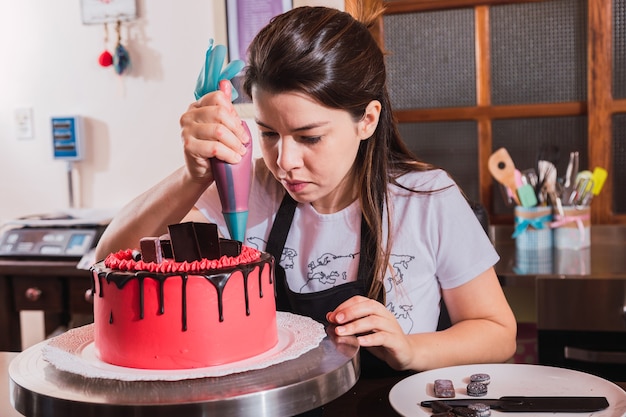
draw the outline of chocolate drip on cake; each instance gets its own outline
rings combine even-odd
[[[187,332],[187,289],[188,275],[202,276],[215,287],[217,293],[219,321],[224,322],[223,292],[233,272],[240,271],[243,276],[243,280],[246,315],[251,315],[248,288],[248,276],[257,265],[260,269],[259,274],[259,297],[263,299],[263,292],[262,277],[266,266],[270,267],[269,284],[274,284],[271,273],[275,260],[268,254],[264,254],[259,261],[248,265],[242,264],[235,267],[229,267],[218,270],[160,273],[145,271],[128,272],[120,271],[100,271],[96,274],[98,278],[98,297],[103,298],[103,279],[108,283],[113,282],[120,291],[131,279],[137,279],[139,288],[139,318],[144,319],[145,301],[144,283],[147,278],[157,281],[158,289],[158,315],[165,315],[165,306],[164,291],[165,280],[172,277],[180,277],[182,288],[182,330]],[[217,259],[223,256],[233,257],[240,256],[242,249],[241,242],[227,239],[219,238],[216,224],[187,222],[168,226],[169,233],[160,237],[150,237],[142,238],[140,242],[141,253],[134,251],[132,258],[136,261],[142,260],[147,263],[160,263],[168,259],[174,258],[177,262],[191,262],[206,259]],[[96,294],[95,279],[92,277],[92,289]],[[113,311],[108,322],[113,325]]]
[[[263,254],[259,260],[251,264],[244,264],[219,270],[211,271],[164,273],[156,273],[145,271],[130,272],[116,271],[102,271],[97,274],[99,286],[98,296],[103,298],[103,279],[108,283],[113,283],[120,290],[133,279],[137,279],[139,287],[139,318],[144,319],[144,284],[146,279],[152,279],[158,282],[159,314],[164,314],[165,310],[164,291],[165,280],[180,276],[182,288],[182,330],[187,332],[187,283],[190,275],[204,277],[217,291],[219,322],[225,321],[223,299],[223,292],[233,273],[238,271],[242,273],[244,290],[246,315],[250,316],[249,293],[249,275],[257,266],[259,270],[259,297],[263,299],[263,277],[266,267],[271,268],[275,260],[268,254]],[[111,312],[109,323],[113,324],[113,312]],[[272,284],[272,278],[270,273],[269,284]]]
[[[248,286],[248,281],[249,273],[243,273],[243,277],[244,293],[246,312],[246,316],[250,315],[249,301]],[[261,285],[261,281],[260,280],[259,285]]]
[[[159,296],[159,308],[158,313],[159,315],[163,315],[165,311],[164,310],[164,286],[165,280],[159,280],[159,292],[158,290]]]
[[[227,282],[230,277],[230,274],[217,274],[209,276],[206,275],[204,276],[208,281],[212,283],[215,288],[217,292],[218,302],[218,307],[219,321],[222,322],[224,321],[223,310],[223,294],[224,288]],[[245,291],[247,294],[247,287]]]
[[[183,274],[181,275],[182,285],[182,307],[183,305],[182,312],[182,331],[187,331],[187,286],[188,278],[187,274]]]
[[[139,293],[140,317],[138,318],[143,319],[144,317],[144,304],[145,306],[144,299],[144,278],[140,276],[138,276],[139,289]]]

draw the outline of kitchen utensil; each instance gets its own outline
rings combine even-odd
[[[577,176],[575,190],[571,195],[569,201],[569,205],[581,206],[585,206],[590,204],[593,197],[592,191],[594,187],[593,176],[590,171],[581,171]]]
[[[548,396],[544,397],[518,396],[505,396],[498,399],[487,399],[481,398],[459,399],[446,400],[446,399],[426,401],[421,402],[421,406],[431,408],[433,401],[438,401],[452,407],[466,407],[471,404],[480,403],[488,405],[493,409],[504,412],[592,412],[602,410],[609,407],[608,400],[604,397],[574,396]]]
[[[521,205],[525,207],[532,207],[537,205],[537,200],[533,185],[528,184],[527,180],[521,172],[517,168],[514,172],[515,176],[515,182],[517,189],[517,195],[519,199]]]
[[[524,207],[533,207],[537,205],[538,201],[536,196],[534,187],[529,184],[524,184],[517,189],[517,193],[520,203]]]
[[[592,174],[592,178],[594,185],[592,191],[593,195],[598,195],[600,192],[608,176],[608,172],[604,169],[600,167],[595,167]]]
[[[555,190],[557,178],[557,174],[556,167],[552,162],[544,160],[539,160],[538,162],[539,176],[539,181],[536,188],[536,193],[540,198],[541,202],[548,202],[549,196],[553,194]]]
[[[540,149],[537,158],[537,166],[538,182],[535,190],[537,195],[545,191],[542,191],[549,176],[554,175],[556,180],[556,168],[559,157],[559,147],[555,145],[543,145]],[[552,169],[554,169],[555,173],[552,173]]]
[[[210,38],[208,47],[205,56],[205,60],[202,67],[196,82],[194,93],[196,99],[200,99],[204,95],[210,92],[215,91],[219,88],[220,81],[225,80],[230,80],[238,73],[242,70],[245,65],[244,61],[240,60],[232,60],[223,70],[222,68],[227,52],[226,46],[220,45],[214,45],[214,40]],[[232,100],[235,100],[238,96],[236,89],[231,88],[232,94]]]
[[[248,203],[251,180],[252,139],[246,145],[247,152],[238,164],[229,164],[216,158],[211,161],[211,167],[218,191],[222,207],[222,212],[232,239],[244,242],[247,225],[248,213]],[[215,45],[211,38],[205,57],[205,61],[197,80],[194,95],[197,100],[206,94],[219,89],[224,92],[228,91],[221,81],[230,83],[230,79],[236,75],[245,65],[242,60],[233,60],[222,70],[223,63],[227,53],[226,47],[222,45]],[[235,100],[238,92],[230,85],[231,100]],[[251,136],[246,123],[242,121],[242,125],[249,136]]]
[[[534,187],[537,185],[538,179],[536,171],[532,168],[522,171],[522,180],[524,184],[529,184]]]
[[[488,160],[488,168],[492,176],[499,182],[512,191],[512,196],[516,203],[517,204],[521,204],[516,193],[517,187],[515,177],[515,166],[508,152],[505,148],[500,148],[491,155]]]
[[[579,167],[579,152],[575,151],[570,153],[569,161],[567,166],[563,184],[563,191],[561,197],[563,201],[568,201],[572,192],[574,191],[575,187],[576,177],[578,173]]]

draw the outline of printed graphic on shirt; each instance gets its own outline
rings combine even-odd
[[[301,287],[300,292],[311,292],[304,289],[312,285],[315,288],[321,286],[331,288],[342,283],[336,281],[347,281],[347,275],[346,266],[359,254],[337,255],[329,253],[324,254],[308,264],[307,282]],[[348,257],[348,262],[345,261]]]
[[[282,252],[280,261],[278,263],[286,270],[290,269],[294,269],[294,260],[297,256],[297,252],[293,249],[285,247]],[[262,251],[267,246],[267,242],[260,238],[256,237],[251,237],[246,240],[250,244],[247,246],[253,247],[258,250]]]
[[[385,287],[387,303],[386,307],[395,317],[405,332],[410,334],[413,327],[413,321],[410,313],[413,309],[413,305],[410,301],[408,297],[402,297],[403,292],[401,287],[404,280],[405,273],[409,268],[409,263],[413,261],[415,257],[408,255],[398,255],[390,254],[390,263],[393,268],[393,275],[389,274],[385,279]],[[402,300],[409,302],[407,304],[401,303]]]
[[[387,309],[392,312],[405,332],[410,333],[414,324],[411,314],[414,306],[407,297],[402,296],[403,292],[402,285],[405,275],[409,268],[409,264],[414,260],[414,256],[391,254],[390,260],[394,273],[385,277],[385,290],[387,294]],[[329,252],[308,263],[307,281],[300,289],[300,293],[307,292],[305,287],[312,286],[316,288],[330,288],[343,283],[347,280],[347,273],[346,266],[358,257],[359,253],[343,255],[336,255]],[[294,248],[284,247],[279,264],[286,270],[294,269],[295,259],[298,255]],[[248,245],[262,251],[266,247],[266,243],[263,239],[256,237],[247,238]]]

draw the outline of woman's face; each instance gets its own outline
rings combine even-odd
[[[333,213],[346,207],[357,198],[357,187],[355,187],[353,166],[360,143],[372,136],[376,127],[381,105],[376,101],[371,102],[362,120],[355,122],[347,111],[328,108],[320,104],[304,94],[292,92],[273,94],[254,88],[252,92],[256,121],[260,131],[260,140],[263,157],[267,166],[294,199],[301,203],[311,203],[319,213]]]

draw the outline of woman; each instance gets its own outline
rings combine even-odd
[[[516,325],[493,268],[499,258],[457,186],[445,172],[418,161],[405,147],[394,123],[387,89],[383,54],[368,30],[368,26],[335,9],[303,7],[276,17],[259,33],[250,46],[243,90],[252,98],[263,158],[255,162],[246,244],[272,253],[280,261],[277,267],[278,307],[335,324],[337,335],[356,335],[360,345],[395,371],[423,370],[468,363],[504,361],[514,354]],[[249,139],[230,100],[227,82],[220,90],[206,95],[190,106],[180,119],[186,165],[133,201],[115,218],[98,244],[98,258],[122,248],[135,247],[141,237],[166,233],[166,225],[181,221],[209,221],[218,224],[222,233],[227,234],[210,168],[211,157],[237,164]],[[442,298],[446,305],[453,325],[442,331],[436,331]]]

